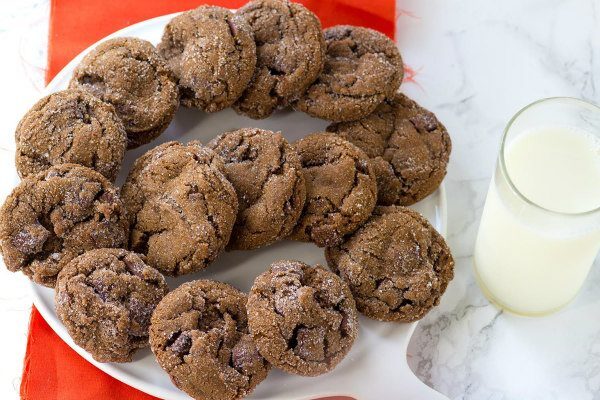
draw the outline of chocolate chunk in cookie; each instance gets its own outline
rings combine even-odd
[[[335,123],[329,126],[326,130],[336,133],[364,150],[370,158],[377,177],[378,187],[378,205],[410,205],[419,201],[436,190],[444,178],[451,151],[451,140],[446,129],[431,112],[423,108],[403,94],[398,93],[393,99],[381,104],[373,114],[355,122]]]
[[[276,367],[295,374],[307,376],[316,376],[332,370],[348,353],[357,335],[358,327],[356,306],[348,286],[336,275],[320,266],[312,267],[301,262],[285,260],[273,263],[267,271],[257,277],[248,298],[248,321],[251,333],[260,353]]]
[[[403,79],[403,66],[400,54],[394,42],[386,36],[376,31],[367,28],[351,26],[335,26],[324,31],[327,48],[324,70],[317,80],[310,86],[305,94],[293,107],[312,116],[333,121],[347,121],[356,120],[370,114],[382,101],[393,96]]]
[[[322,70],[325,56],[325,46],[320,22],[316,16],[302,5],[285,0],[254,0],[238,10],[238,14],[245,18],[253,32],[256,44],[257,58],[257,65],[249,85],[234,107],[237,112],[256,119],[266,118],[276,109],[287,105],[301,96],[308,86],[313,83]]]
[[[449,282],[453,277],[454,262],[450,251],[443,238],[422,215],[407,208],[398,206],[377,207],[368,222],[338,246],[327,248],[326,253],[328,264],[350,287],[359,311],[371,318],[383,321],[410,322],[421,319],[432,308],[438,304]]]
[[[16,147],[17,147],[15,159],[18,173],[22,177],[42,171],[53,165],[68,163],[75,163],[94,169],[111,181],[115,180],[121,166],[127,144],[127,137],[122,123],[116,115],[113,107],[85,92],[77,90],[65,90],[48,95],[37,102],[25,115],[18,124],[15,134]]]
[[[159,364],[169,375],[175,385],[197,400],[232,400],[244,398],[267,376],[270,366],[258,352],[248,332],[246,308],[246,295],[228,284],[207,280],[197,280],[182,285],[164,297],[153,314],[150,330],[150,344]]]
[[[121,249],[99,249],[89,251],[79,256],[66,265],[57,277],[55,300],[56,312],[74,342],[87,351],[99,362],[129,362],[138,349],[148,346],[148,341],[150,321],[154,308],[168,291],[165,279],[157,270],[146,265],[140,255]]]
[[[305,200],[306,192],[304,177],[298,156],[282,134],[255,128],[244,128],[236,131],[225,133],[212,140],[207,146],[216,151],[224,161],[226,176],[237,192],[239,207],[238,215],[228,247],[234,249],[252,249],[269,244],[281,239],[290,233],[301,214]]]
[[[13,190],[0,210],[0,252],[3,256],[6,267],[12,272],[21,271],[35,282],[50,287],[54,287],[57,275],[64,266],[74,258],[86,251],[98,248],[126,247],[129,227],[124,208],[119,196],[117,189],[101,174],[88,168],[75,164],[61,164],[27,177]]]
[[[290,237],[296,240],[311,241],[321,247],[330,246],[340,243],[344,235],[354,232],[370,215],[376,203],[377,193],[375,174],[365,153],[356,146],[334,134],[328,133],[315,133],[307,136],[295,144],[303,169],[306,182],[307,195],[303,212]]]
[[[152,44],[144,40],[135,38],[115,38],[103,42],[86,55],[74,71],[69,88],[82,89],[113,105],[117,114],[123,121],[128,138],[128,148],[134,148],[147,143],[160,135],[167,127],[173,118],[178,106],[178,91],[175,78]]]
[[[136,161],[122,189],[122,197],[131,221],[130,248],[134,251],[147,255],[147,260],[150,265],[167,275],[181,275],[204,269],[224,248],[228,242],[236,217],[238,205],[235,190],[224,174],[223,162],[217,154],[196,142],[191,142],[186,145],[176,142],[168,142],[154,148],[143,155]]]
[[[239,98],[247,86],[254,72],[256,61],[256,47],[251,29],[245,19],[224,8],[212,6],[201,6],[196,9],[181,14],[172,19],[165,28],[161,42],[158,46],[158,51],[167,61],[177,78],[181,95],[181,104],[187,107],[194,107],[209,112],[215,112],[230,106]]]

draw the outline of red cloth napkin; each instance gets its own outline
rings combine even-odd
[[[33,306],[30,319],[29,333],[20,392],[22,400],[157,400],[156,398],[141,392],[107,375],[82,358],[58,337]],[[87,47],[111,33],[134,23],[154,17],[196,7],[201,4],[212,4],[236,9],[247,2],[243,0],[180,0],[176,2],[171,0],[89,0],[85,2],[78,0],[51,0],[51,5],[47,81],[51,80],[69,61]],[[375,0],[371,1],[357,0],[299,0],[319,16],[324,27],[340,24],[348,24],[372,27],[394,38],[395,28],[395,0]]]

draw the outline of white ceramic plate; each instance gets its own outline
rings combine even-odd
[[[406,324],[380,323],[361,317],[359,336],[350,353],[333,372],[314,378],[300,377],[273,370],[265,381],[260,384],[250,398],[255,399],[306,400],[329,396],[349,396],[361,400],[403,399],[408,400],[441,400],[446,398],[425,385],[416,378],[407,365],[406,348],[417,323]],[[196,110],[181,109],[168,129],[161,137],[150,144],[127,153],[117,183],[121,185],[135,159],[152,147],[166,141],[177,140],[184,142],[194,139],[206,142],[221,132],[243,127],[258,127],[282,132],[290,142],[308,133],[323,130],[328,123],[307,116],[298,112],[282,111],[265,120],[256,121],[237,115],[230,109],[214,114],[205,114]],[[64,341],[88,361],[115,378],[142,391],[163,399],[190,399],[187,395],[176,388],[155,361],[149,349],[138,352],[131,364],[97,363],[86,351],[75,345],[58,319],[54,310],[53,290],[32,283],[35,304],[48,323]],[[167,279],[172,289],[185,281],[201,278],[208,278],[227,282],[245,291],[249,290],[254,278],[272,262],[281,259],[297,259],[312,264],[318,263],[326,265],[322,249],[310,244],[285,241],[262,249],[249,252],[236,251],[222,254],[206,271],[183,277]],[[418,204],[414,208],[424,214],[443,235],[446,231],[446,203],[443,185],[439,190]],[[134,36],[158,43],[164,26],[175,14],[148,20],[128,27],[107,37]],[[47,94],[66,88],[74,68],[81,60],[87,49],[66,66],[47,87]],[[15,185],[18,180],[15,172]]]

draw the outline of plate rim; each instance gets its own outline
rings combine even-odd
[[[34,304],[44,319],[60,339],[87,361],[103,372],[125,384],[150,395],[166,399],[173,395],[171,391],[156,385],[152,385],[152,392],[148,391],[149,382],[123,372],[112,363],[100,363],[93,359],[89,353],[75,343],[69,335],[62,335],[58,332],[64,331],[64,328],[56,316],[54,310],[49,308],[40,295],[40,286],[29,280],[29,285]],[[163,20],[173,18],[183,12],[176,12],[147,19],[128,26],[114,32],[100,39],[83,50],[64,66],[44,88],[40,97],[46,96],[58,90],[55,86],[80,62],[83,57],[99,44],[112,38],[126,35],[130,32],[148,24],[157,23]],[[438,205],[440,226],[439,233],[447,239],[447,220],[448,214],[445,178],[435,192],[429,195],[438,194],[439,200]],[[408,333],[403,353],[406,357],[407,346],[419,321],[408,323]],[[348,396],[356,398],[357,392],[349,391],[345,393],[334,392],[324,393],[319,396]],[[299,398],[296,400],[312,400],[312,396],[308,398]],[[422,383],[419,378],[414,376]]]

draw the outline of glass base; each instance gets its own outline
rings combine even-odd
[[[558,307],[545,311],[537,313],[525,312],[514,309],[507,305],[492,294],[491,292],[483,282],[477,271],[477,266],[473,257],[473,270],[475,277],[477,283],[484,296],[492,305],[501,310],[520,317],[541,317],[550,315],[555,313],[565,308],[569,304],[571,303],[576,296],[571,299],[562,305]]]

